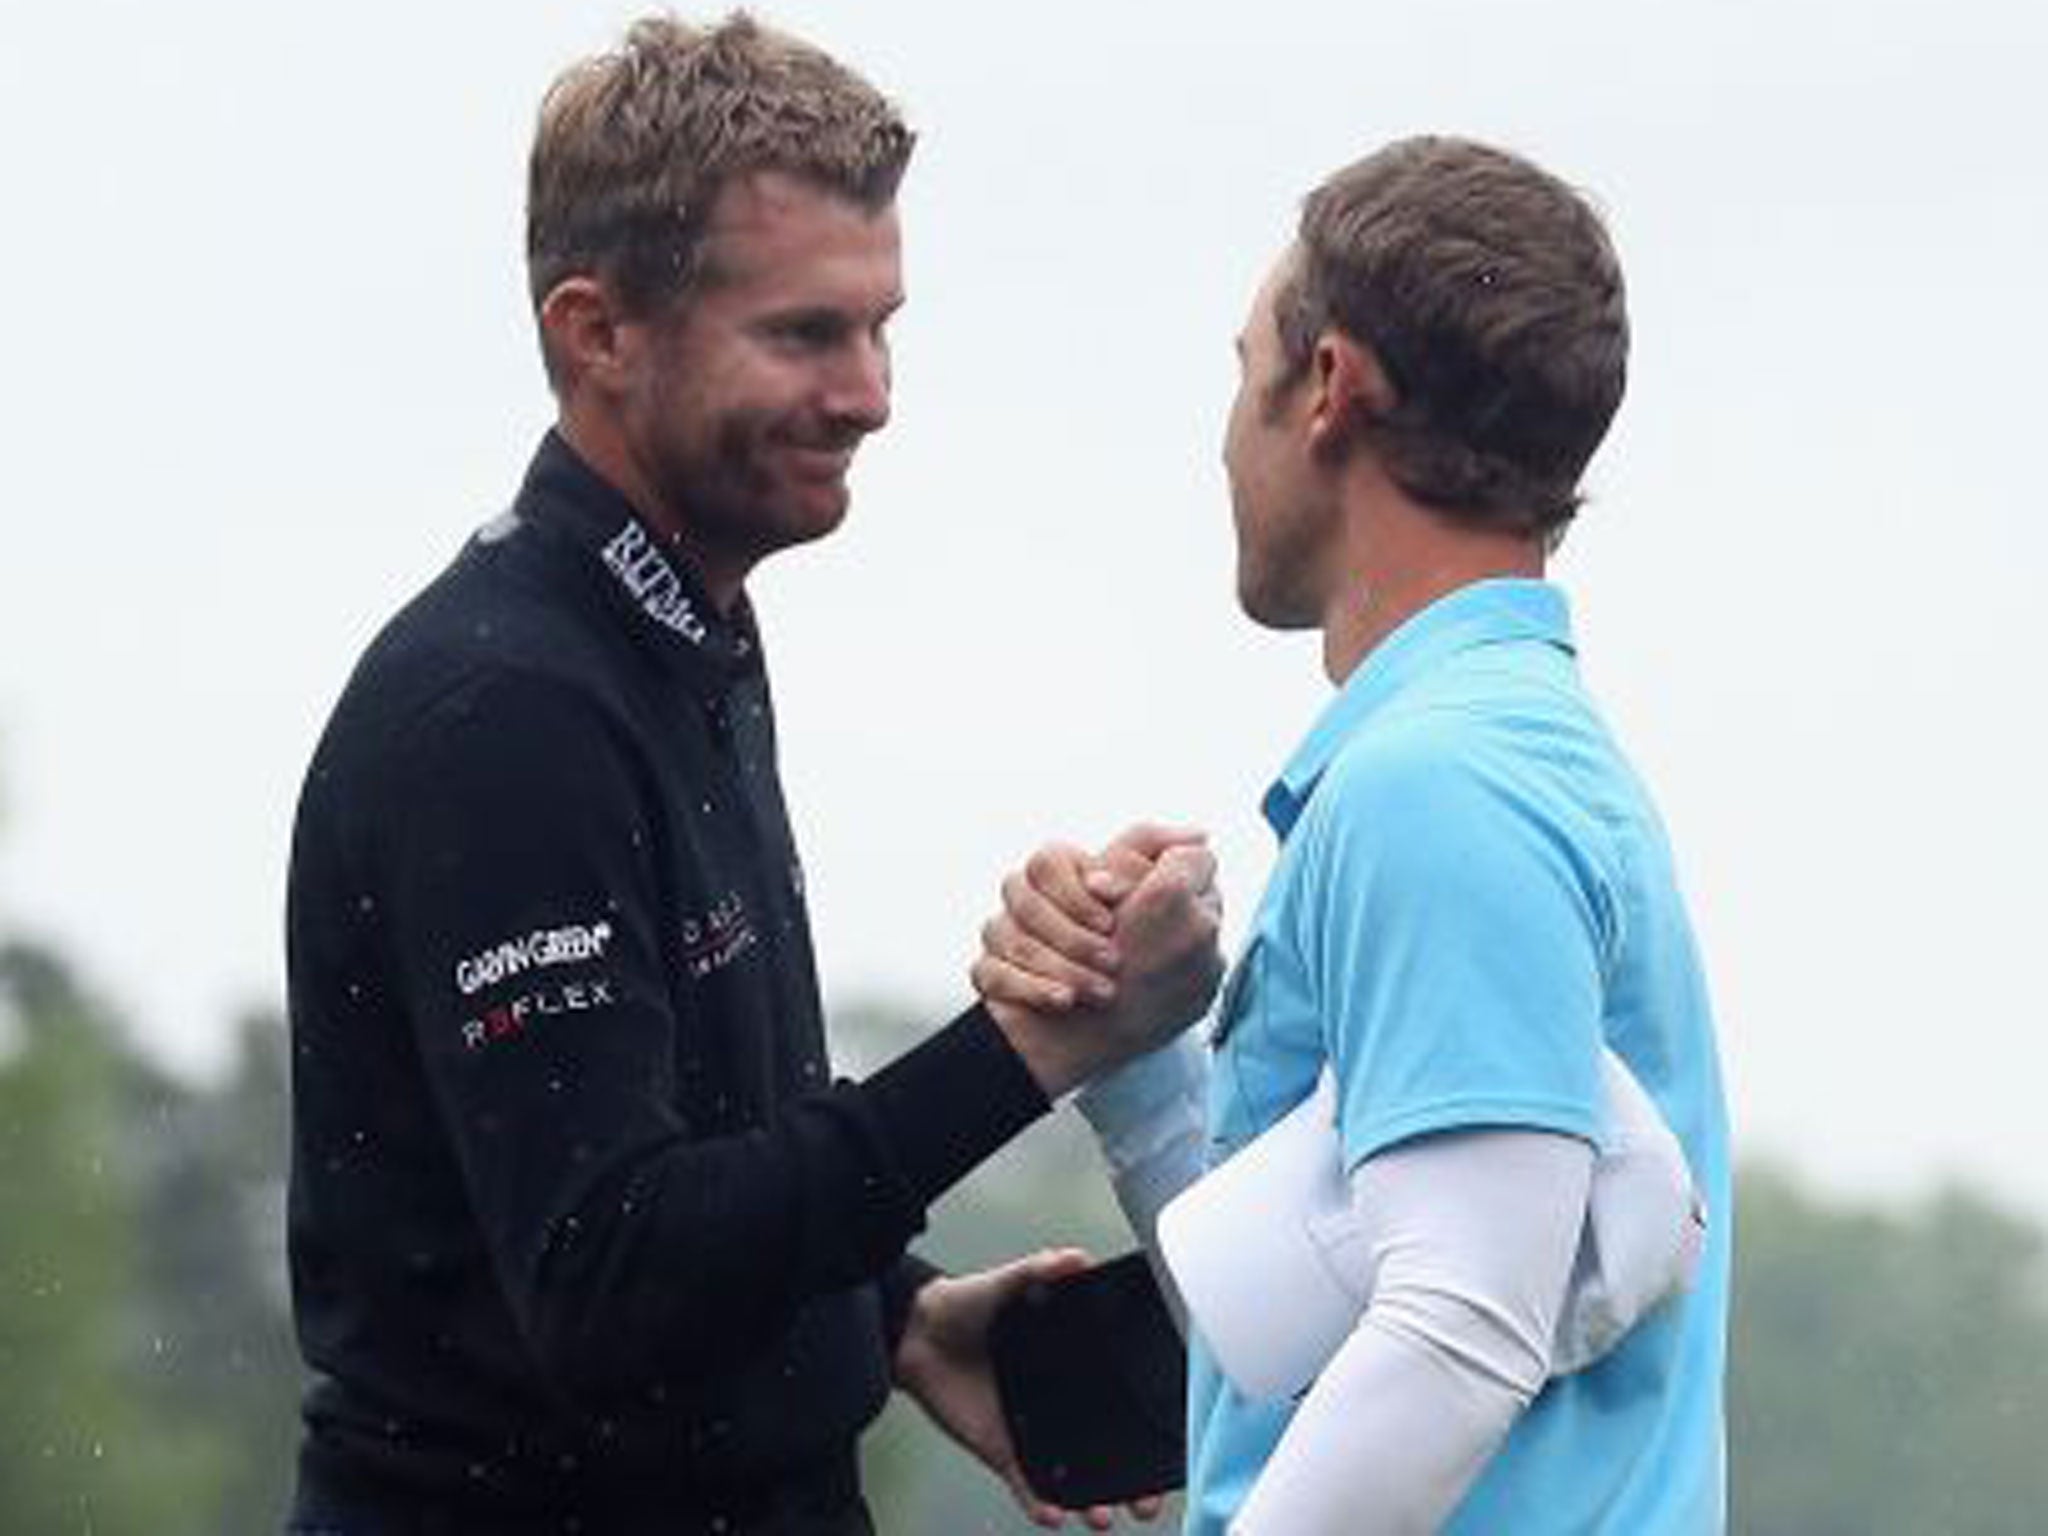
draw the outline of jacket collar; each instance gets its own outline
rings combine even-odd
[[[589,466],[557,431],[549,430],[533,458],[513,509],[514,518],[573,548],[604,591],[606,604],[635,636],[668,662],[703,680],[729,682],[760,668],[760,641],[750,602],[742,593],[729,614],[721,614],[711,602],[682,541],[657,533],[616,488]]]

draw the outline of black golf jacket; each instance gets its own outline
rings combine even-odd
[[[851,1446],[887,1396],[889,1329],[921,1271],[904,1251],[935,1197],[1049,1106],[984,1011],[973,1008],[863,1084],[831,1080],[799,866],[780,793],[768,688],[750,612],[715,613],[681,555],[551,433],[514,504],[384,630],[357,667],[317,749],[299,805],[287,902],[295,1123],[288,1237],[299,1334],[311,1370],[300,1472],[300,1519],[378,1532],[861,1530]]]

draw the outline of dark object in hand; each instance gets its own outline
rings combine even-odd
[[[1143,1252],[1132,1252],[1100,1266],[1023,1292],[997,1315],[991,1330],[991,1351],[1008,1426],[1026,1478],[1038,1496],[1068,1509],[1120,1503],[1181,1487],[1185,1479],[1185,1348]]]

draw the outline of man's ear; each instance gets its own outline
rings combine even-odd
[[[556,284],[543,299],[539,313],[540,324],[558,377],[565,383],[572,381],[594,384],[599,387],[616,386],[632,363],[638,338],[611,292],[599,279],[588,275],[573,275]]]
[[[1309,425],[1309,444],[1319,452],[1342,452],[1354,432],[1391,412],[1398,396],[1372,348],[1335,329],[1328,329],[1317,339],[1311,361],[1313,396]]]

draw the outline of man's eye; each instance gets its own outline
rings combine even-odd
[[[819,349],[832,346],[838,341],[842,328],[837,321],[829,317],[804,317],[785,322],[776,328],[777,337],[791,345],[807,349]]]

